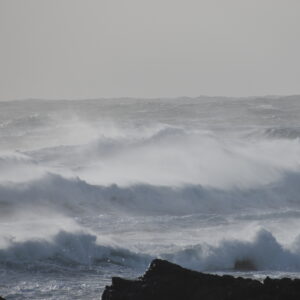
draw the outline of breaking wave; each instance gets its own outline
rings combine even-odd
[[[0,185],[0,199],[1,215],[7,216],[12,213],[22,210],[46,210],[59,211],[70,215],[111,213],[115,212],[153,214],[168,214],[181,215],[193,213],[228,213],[252,210],[273,209],[292,207],[299,208],[300,204],[298,196],[300,192],[299,182],[300,178],[300,173],[287,173],[280,181],[261,187],[246,189],[239,189],[225,190],[209,188],[198,185],[190,185],[178,187],[155,186],[142,184],[123,187],[117,185],[103,186],[91,185],[79,179],[69,179],[53,174],[49,174],[39,179],[24,183]]]
[[[200,245],[192,246],[171,254],[165,254],[163,257],[172,261],[193,269],[210,271],[225,270],[246,270],[251,271],[256,270],[289,271],[300,271],[300,238],[298,237],[290,248],[290,249],[281,245],[271,233],[265,230],[260,230],[253,241],[231,240],[222,241],[218,246]]]
[[[134,267],[145,267],[150,260],[150,256],[135,253],[129,250],[115,246],[102,245],[98,243],[95,235],[84,233],[73,233],[62,231],[51,238],[46,240],[43,239],[31,240],[23,242],[17,242],[11,241],[9,246],[4,249],[0,249],[0,264],[5,265],[9,265],[12,267],[36,268],[48,268],[52,265],[60,265],[71,266],[83,265],[87,266],[98,265],[104,263],[108,263]]]
[[[50,239],[31,240],[24,242],[11,242],[10,246],[0,250],[0,265],[15,268],[24,268],[27,270],[33,269],[58,271],[59,266],[71,268],[79,266],[93,267],[108,264],[113,264],[130,267],[141,270],[144,269],[155,256],[132,251],[118,246],[106,245],[100,245],[95,235],[84,233],[73,233],[61,231]],[[290,247],[281,245],[271,233],[265,230],[260,230],[252,241],[234,240],[223,240],[218,245],[214,246],[203,243],[191,246],[186,246],[182,249],[169,253],[161,253],[156,256],[190,268],[201,271],[217,271],[221,270],[234,271],[274,271],[295,272],[300,271],[300,238],[298,237]]]

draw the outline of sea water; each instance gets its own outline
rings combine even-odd
[[[300,96],[286,97],[238,98],[207,97],[166,99],[127,99],[71,100],[29,100],[0,102],[0,294],[8,299],[99,299],[105,285],[109,285],[112,276],[139,277],[153,258],[159,257],[196,270],[220,274],[228,273],[234,275],[262,279],[266,276],[281,277],[300,277]],[[254,270],[235,270],[239,261],[248,261]]]

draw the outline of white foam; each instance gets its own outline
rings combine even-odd
[[[5,153],[1,152],[0,155],[0,184],[20,183],[37,179],[45,175],[47,171],[46,168],[40,165],[36,162],[29,156],[18,152],[9,153]]]
[[[128,136],[101,137],[96,141],[81,146],[63,147],[38,151],[30,154],[42,163],[62,174],[77,176],[92,184],[105,185],[115,184],[126,186],[139,183],[164,186],[200,185],[213,188],[227,189],[238,188],[253,188],[275,182],[280,179],[285,172],[300,172],[300,142],[296,139],[246,139],[239,136],[230,138],[205,131],[192,131],[182,128],[168,127],[152,133],[154,135],[132,135],[129,130]]]

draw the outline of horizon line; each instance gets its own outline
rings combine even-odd
[[[298,94],[267,94],[263,95],[245,96],[229,96],[215,95],[213,96],[209,95],[187,96],[166,96],[150,97],[128,96],[104,97],[103,97],[79,98],[43,98],[35,97],[17,98],[0,100],[0,102],[19,101],[84,101],[107,100],[158,100],[187,99],[211,98],[228,99],[250,99],[265,98],[274,99],[292,97],[300,97],[300,93]]]

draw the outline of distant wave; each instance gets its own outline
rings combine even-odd
[[[265,127],[252,129],[252,131],[248,135],[251,137],[261,138],[278,139],[285,139],[289,140],[298,139],[300,138],[300,127],[296,126],[287,127],[279,126],[278,127],[274,127],[264,128]]]
[[[25,132],[28,130],[33,130],[43,126],[49,125],[49,119],[47,115],[45,114],[41,115],[37,113],[25,114],[22,117],[17,114],[13,117],[9,119],[8,119],[4,122],[0,123],[0,128],[3,130],[7,130],[11,135],[14,131],[17,133]]]
[[[160,125],[146,132],[139,135],[136,127],[133,135],[130,131],[126,134],[111,138],[103,136],[84,144],[66,146],[66,145],[41,149],[25,153],[41,166],[48,168],[50,172],[58,173],[64,176],[77,176],[89,183],[96,185],[104,185],[117,184],[121,186],[128,186],[136,184],[145,184],[165,186],[200,185],[206,187],[224,189],[243,188],[247,189],[254,188],[276,182],[287,172],[300,172],[300,141],[296,139],[265,138],[265,128],[250,133],[238,132],[232,135],[221,131],[217,133],[209,130],[192,130],[182,127]]]
[[[121,187],[117,185],[103,186],[91,185],[79,179],[69,179],[53,174],[49,174],[40,179],[22,183],[15,183],[0,185],[0,213],[4,217],[19,211],[34,210],[41,209],[58,211],[70,215],[93,214],[116,212],[150,214],[169,214],[180,215],[200,212],[205,213],[229,213],[241,211],[286,208],[300,208],[300,202],[299,197],[300,191],[299,181],[300,173],[287,173],[280,181],[254,189],[237,189],[226,190],[207,188],[197,185],[188,185],[180,187],[171,187],[147,185],[143,184]]]

